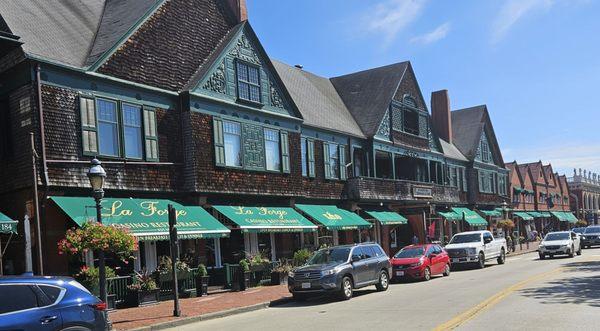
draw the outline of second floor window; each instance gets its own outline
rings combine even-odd
[[[142,131],[142,124],[141,107],[135,105],[123,104],[123,118],[124,138],[125,156],[128,158],[143,159]]]
[[[404,132],[409,133],[415,135],[419,135],[419,115],[417,112],[413,111],[406,110],[404,113],[403,120],[403,126]]]
[[[223,130],[225,153],[225,163],[227,166],[242,167],[241,138],[241,128],[239,123],[233,122],[223,121]]]
[[[97,99],[98,125],[98,139],[99,151],[101,155],[112,156],[119,156],[119,137],[117,109],[117,103],[113,101],[101,99]]]
[[[260,74],[258,68],[241,62],[237,62],[237,76],[238,94],[238,98],[244,100],[259,103],[261,102],[260,93]]]
[[[281,166],[280,159],[280,148],[279,131],[268,129],[264,129],[265,149],[265,153],[266,169],[273,171],[279,171]]]

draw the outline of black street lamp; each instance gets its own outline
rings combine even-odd
[[[103,186],[106,177],[106,173],[98,159],[94,158],[91,162],[91,167],[87,173],[93,192],[93,197],[96,204],[97,222],[101,224],[102,222],[102,208],[101,204],[104,196]],[[105,254],[101,248],[98,252],[99,266],[99,291],[101,302],[107,302],[106,281]]]

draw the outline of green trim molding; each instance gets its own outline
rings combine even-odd
[[[316,231],[317,226],[312,223],[292,208],[286,207],[257,207],[235,206],[224,206],[213,206],[213,208],[236,224],[242,232],[262,233],[281,232],[311,232]]]
[[[204,209],[196,206],[186,207],[170,200],[162,199],[128,199],[104,198],[102,202],[102,220],[103,224],[127,229],[140,240],[169,240],[168,207],[171,203],[176,210],[178,237],[182,239],[217,238],[229,236],[230,230],[220,223]],[[54,196],[50,198],[61,210],[79,226],[87,222],[96,222],[96,216],[95,201],[88,197],[60,197]]]
[[[337,207],[332,205],[315,205],[297,204],[296,207],[297,208],[317,222],[324,226],[329,230],[353,230],[357,229],[370,228],[372,225],[357,214]]]

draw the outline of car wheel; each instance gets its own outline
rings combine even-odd
[[[545,259],[545,255],[541,253],[539,253],[539,256],[540,260],[544,260]]]
[[[481,252],[480,254],[479,252],[479,257],[478,268],[483,269],[485,266],[485,256],[483,252]]]
[[[342,300],[348,300],[352,298],[353,294],[353,286],[351,278],[347,276],[345,276],[342,280],[340,296]]]
[[[552,258],[550,259],[554,258],[554,255],[553,254],[549,254],[549,258]]]
[[[497,263],[500,264],[500,265],[505,263],[505,257],[506,257],[504,249],[502,247],[500,255],[497,259]]]
[[[426,267],[423,272],[423,281],[429,281],[431,278],[431,272],[429,267]]]
[[[443,274],[443,276],[449,276],[451,271],[451,266],[448,264],[446,264]]]
[[[573,258],[575,253],[574,252],[574,246],[572,246],[568,252],[568,256],[571,258]]]
[[[305,301],[307,299],[307,295],[302,293],[293,293],[292,296],[293,296],[293,300],[298,301]]]
[[[388,289],[389,285],[389,277],[386,271],[381,271],[379,277],[379,281],[376,285],[377,292],[378,291],[385,291]]]

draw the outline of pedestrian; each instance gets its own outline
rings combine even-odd
[[[415,235],[417,234],[415,234],[412,239],[412,244],[415,245],[419,244],[419,238]]]

